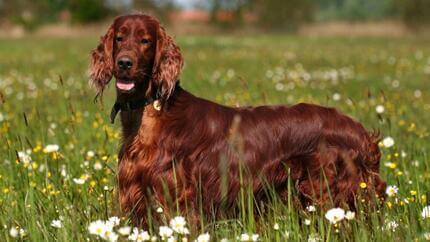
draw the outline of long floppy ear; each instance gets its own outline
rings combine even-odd
[[[183,59],[181,54],[180,49],[175,43],[172,37],[166,34],[165,29],[160,25],[157,31],[156,51],[154,63],[152,71],[152,78],[156,85],[158,89],[158,93],[163,100],[167,100],[173,92],[177,81],[182,69],[183,65]]]
[[[102,93],[106,85],[108,84],[112,77],[113,68],[114,64],[113,57],[113,52],[114,30],[114,25],[112,24],[105,35],[101,37],[100,42],[96,49],[91,52],[91,61],[89,70],[90,80],[90,85],[95,86],[99,94]]]

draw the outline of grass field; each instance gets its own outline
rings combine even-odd
[[[429,203],[430,181],[430,94],[430,38],[391,39],[375,38],[334,38],[312,39],[291,36],[239,37],[183,37],[178,40],[187,63],[181,78],[182,86],[196,95],[228,105],[251,105],[308,102],[335,107],[364,123],[369,130],[380,130],[384,138],[391,137],[395,144],[390,146],[389,138],[385,140],[386,146],[381,145],[382,152],[381,167],[383,177],[389,184],[398,188],[379,211],[357,211],[354,219],[331,224],[325,217],[326,210],[298,211],[289,204],[273,204],[269,213],[260,218],[252,213],[242,213],[237,220],[219,221],[213,224],[207,224],[202,229],[190,228],[191,234],[187,238],[192,242],[200,233],[209,232],[212,241],[246,239],[246,234],[258,234],[261,241],[408,241],[430,240],[430,213],[423,213],[423,208]],[[89,233],[88,227],[91,222],[113,216],[120,216],[116,196],[116,156],[120,140],[119,123],[109,124],[109,113],[115,97],[111,86],[104,96],[103,103],[94,103],[95,91],[88,86],[87,70],[89,51],[97,44],[97,38],[67,39],[30,39],[0,40],[0,241],[96,241],[98,237]],[[158,227],[148,232],[153,236],[158,236]],[[127,226],[127,218],[121,218],[121,226]],[[120,236],[120,240],[125,241],[128,236]]]

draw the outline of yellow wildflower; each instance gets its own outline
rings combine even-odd
[[[36,153],[42,150],[42,146],[39,144],[33,148],[33,152]]]
[[[387,207],[391,209],[392,207],[392,203],[388,201],[386,204],[387,204]]]

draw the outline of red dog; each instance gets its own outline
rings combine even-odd
[[[179,48],[156,19],[146,15],[139,14],[117,17],[99,45],[92,53],[91,80],[101,93],[113,75],[116,79],[117,99],[111,114],[112,122],[120,110],[123,133],[123,143],[120,151],[118,172],[120,203],[123,210],[131,214],[136,224],[144,223],[149,211],[156,202],[168,212],[170,207],[176,207],[195,218],[199,218],[201,210],[207,216],[219,217],[221,209],[232,208],[237,205],[238,194],[243,184],[251,189],[257,202],[268,198],[267,187],[272,188],[285,202],[288,195],[288,180],[291,179],[297,194],[295,200],[304,205],[313,204],[322,205],[331,202],[337,205],[345,204],[354,207],[360,182],[367,183],[367,196],[376,195],[382,197],[386,185],[381,179],[379,173],[380,154],[377,135],[370,135],[361,124],[333,109],[309,104],[299,104],[291,107],[283,106],[263,106],[252,108],[233,108],[220,105],[194,96],[181,88],[178,79],[184,62]]]

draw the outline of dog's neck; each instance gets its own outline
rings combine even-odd
[[[173,109],[175,109],[175,102],[179,99],[186,93],[179,85],[176,85],[175,89],[169,99],[165,101],[161,102],[160,99],[147,99],[150,100],[147,104],[135,109],[131,110],[120,110],[120,116],[122,127],[123,138],[125,142],[133,140],[137,135],[139,139],[147,140],[151,138],[151,134],[155,132],[159,127],[157,125],[158,119]]]

